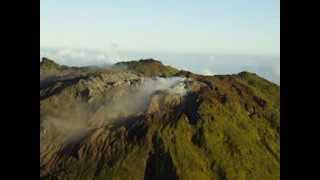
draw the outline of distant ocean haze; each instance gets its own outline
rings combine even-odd
[[[58,48],[40,48],[40,59],[43,57],[47,57],[52,59],[61,64],[73,66],[104,65],[117,63],[115,62],[127,61],[151,58],[159,60],[164,64],[173,66],[180,69],[191,71],[195,73],[207,75],[224,74],[231,74],[238,73],[242,71],[247,71],[256,73],[269,80],[278,84],[280,84],[280,56],[274,55],[231,55],[225,54],[203,53],[195,54],[197,53],[179,53],[157,52],[137,52],[120,50],[115,47],[107,50],[89,49]]]

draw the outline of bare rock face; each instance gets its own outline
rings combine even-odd
[[[147,113],[150,114],[158,112],[163,112],[168,109],[174,108],[180,105],[181,105],[183,98],[184,97],[179,94],[172,94],[164,92],[157,92],[157,93],[151,96],[150,102],[148,108]]]
[[[183,179],[279,179],[280,159],[280,118],[279,114],[280,102],[279,87],[259,77],[255,74],[244,72],[236,75],[214,76],[203,76],[165,66],[160,62],[153,59],[121,63],[109,68],[68,67],[59,65],[48,59],[44,59],[39,69],[43,77],[40,81],[40,179]]]
[[[161,108],[161,100],[163,99],[163,95],[161,94],[156,94],[152,96],[150,102],[147,112],[147,113],[151,114],[157,112],[159,112]]]

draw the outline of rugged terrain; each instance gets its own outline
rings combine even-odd
[[[40,179],[103,179],[136,180],[188,179],[193,180],[198,179],[237,180],[246,179],[271,180],[280,178],[280,87],[252,73],[247,72],[231,75],[204,76],[166,66],[160,62],[152,59],[118,63],[114,65],[105,67],[69,67],[60,65],[49,59],[45,58],[40,62],[40,142]]]

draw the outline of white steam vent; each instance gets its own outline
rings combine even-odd
[[[146,94],[151,94],[156,91],[163,91],[165,90],[171,93],[182,95],[182,96],[186,94],[187,90],[184,82],[185,80],[185,78],[179,77],[170,77],[168,78],[157,77],[153,78],[147,78],[143,79],[143,83],[142,85],[144,90]]]

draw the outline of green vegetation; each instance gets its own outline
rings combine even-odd
[[[66,68],[65,66],[61,66],[53,61],[54,60],[51,60],[47,58],[43,58],[41,62],[40,63],[40,70],[45,71],[48,73],[49,72],[59,72],[61,70]]]
[[[146,76],[158,76],[167,77],[172,76],[179,72],[178,70],[170,66],[166,66],[164,65],[159,61],[151,59],[144,59],[146,60],[133,61],[127,62],[123,62],[117,63],[116,62],[115,67],[118,67],[133,71],[139,74]]]

